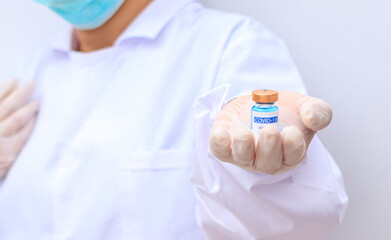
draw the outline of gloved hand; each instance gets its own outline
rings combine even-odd
[[[4,177],[29,137],[34,125],[39,107],[38,101],[35,100],[31,101],[27,101],[32,94],[35,86],[33,82],[28,83],[20,87],[17,79],[13,79],[8,81],[7,81],[0,84],[0,180]]]
[[[215,157],[222,161],[231,163],[249,171],[271,174],[281,174],[299,165],[303,160],[309,145],[316,132],[328,126],[332,118],[332,111],[329,105],[323,100],[303,95],[298,93],[285,91],[279,91],[279,99],[276,103],[279,108],[279,119],[280,127],[283,127],[281,133],[276,126],[265,126],[258,137],[251,129],[251,108],[254,104],[250,95],[241,96],[230,101],[221,111],[218,115],[212,127],[209,143],[210,148]]]

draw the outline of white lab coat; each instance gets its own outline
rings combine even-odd
[[[304,163],[293,170],[278,176],[253,173],[215,159],[208,150],[209,131],[214,118],[224,104],[235,96],[260,88],[305,92],[304,87],[283,43],[260,24],[244,16],[206,9],[196,0],[156,0],[150,4],[119,38],[112,47],[89,53],[79,53],[71,49],[71,29],[67,29],[48,48],[37,51],[23,61],[18,76],[24,81],[33,80],[38,85],[34,96],[42,102],[39,117],[33,133],[0,187],[0,240],[49,239],[149,239],[322,239],[342,220],[347,204],[341,173],[330,155],[317,138],[313,140]]]

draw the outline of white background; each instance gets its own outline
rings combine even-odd
[[[331,104],[334,110],[334,120],[331,126],[320,134],[322,140],[335,157],[344,174],[345,182],[350,199],[350,205],[344,222],[330,237],[330,239],[345,240],[391,239],[391,156],[391,126],[391,1],[387,0],[311,0],[291,0],[287,1],[277,0],[203,0],[207,6],[246,14],[258,19],[286,41],[296,62],[311,95],[323,98]],[[64,24],[57,16],[29,0],[0,0],[0,81],[13,77],[16,60],[25,52],[48,43],[54,32]]]

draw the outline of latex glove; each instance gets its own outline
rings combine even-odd
[[[215,157],[222,161],[231,163],[247,170],[254,172],[260,172],[270,174],[281,174],[299,165],[303,160],[309,145],[316,132],[328,126],[332,118],[332,111],[329,105],[322,100],[293,92],[283,91],[279,91],[279,99],[276,103],[279,108],[279,119],[280,127],[283,127],[281,133],[276,126],[268,126],[263,128],[259,136],[251,130],[251,108],[254,104],[250,95],[241,96],[232,100],[219,113],[212,127],[209,143],[210,148]]]
[[[4,177],[19,153],[30,135],[35,123],[37,113],[39,108],[39,104],[36,100],[28,101],[33,92],[35,86],[33,82],[28,83],[20,87],[17,79],[13,79],[8,81],[7,81],[0,84],[0,180]]]

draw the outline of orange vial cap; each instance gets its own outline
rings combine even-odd
[[[252,93],[252,99],[254,102],[263,103],[273,103],[277,101],[278,99],[278,92],[274,90],[260,89],[262,90],[254,90]]]

